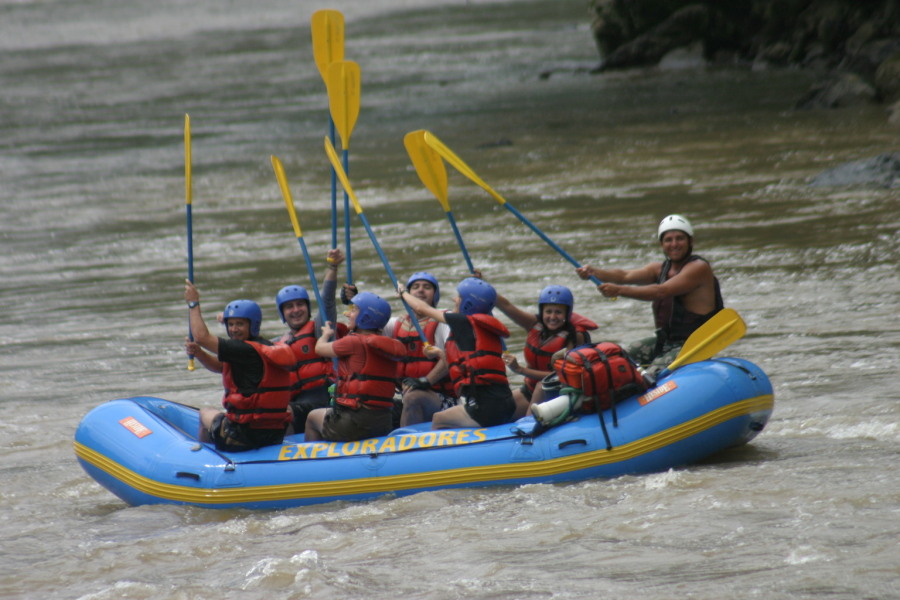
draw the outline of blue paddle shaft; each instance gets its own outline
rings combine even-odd
[[[360,211],[358,215],[362,222],[391,280],[393,286],[396,291],[398,282],[392,269],[365,215]],[[418,317],[407,303],[406,301],[401,298],[403,304],[423,343],[427,343],[427,339],[421,326]]]
[[[322,299],[313,267],[305,242],[301,236],[297,238],[304,257],[316,300],[319,307],[319,311],[323,322],[328,319],[328,315],[324,315],[325,306]],[[338,357],[333,358],[334,372],[338,374]]]
[[[305,241],[302,237],[297,237],[298,241],[302,251],[310,278],[315,297],[320,310],[324,310],[324,304],[321,297],[319,287]]]
[[[567,260],[577,268],[580,268],[582,265],[545,234],[526,217],[515,208],[507,202],[502,204],[521,221],[530,228],[549,245]],[[604,283],[595,276],[591,275],[589,279],[597,285]]]
[[[331,220],[332,248],[337,248],[337,175],[333,165],[331,168]],[[335,138],[335,127],[333,119],[329,116],[329,138],[333,145]]]
[[[192,205],[188,203],[186,205],[186,218],[187,240],[187,252],[188,274],[188,279],[193,283],[194,279],[193,268],[192,232]],[[188,335],[190,340],[193,341],[193,337],[190,325],[190,309],[188,309],[188,319],[189,323],[188,328]],[[193,359],[193,354],[189,358]]]
[[[347,283],[353,284],[351,249],[350,216],[349,196],[345,190],[344,195],[344,219],[345,241],[345,250],[347,270]],[[349,173],[349,153],[347,149],[343,149],[343,167],[345,173]]]
[[[447,210],[446,213],[457,240],[466,262],[470,273],[474,273],[475,271],[472,262],[465,246],[454,217],[451,211]]]

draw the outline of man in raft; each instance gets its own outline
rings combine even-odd
[[[323,440],[336,441],[352,441],[387,435],[393,428],[392,412],[398,362],[406,353],[405,345],[396,340],[380,334],[390,317],[392,309],[386,300],[370,292],[361,292],[351,299],[349,334],[335,341],[329,341],[333,333],[332,322],[326,323],[315,347],[316,354],[329,358],[338,357],[338,376],[333,407],[312,410],[306,421],[305,438],[307,442]]]
[[[403,427],[422,422],[430,422],[435,413],[457,404],[446,361],[426,356],[424,351],[427,345],[443,349],[450,334],[449,326],[426,316],[417,315],[419,324],[426,337],[424,341],[420,339],[417,328],[407,313],[397,317],[392,317],[383,331],[385,335],[398,340],[406,346],[407,354],[400,363],[398,377],[402,395],[402,410],[399,425]],[[438,279],[428,271],[414,272],[408,279],[405,286],[409,293],[432,307],[437,307],[440,299],[440,289]]]
[[[497,295],[493,287],[478,278],[465,278],[458,286],[454,312],[445,312],[410,294],[404,286],[398,286],[398,294],[416,313],[447,324],[452,332],[443,351],[434,347],[425,348],[425,354],[447,361],[456,394],[460,399],[460,404],[434,414],[431,429],[443,429],[461,427],[486,427],[510,422],[514,414],[515,405],[506,374],[506,365],[502,357],[503,339],[509,336],[507,328],[491,314],[495,304]]]
[[[259,336],[262,314],[259,304],[250,300],[234,300],[226,306],[223,316],[229,339],[216,337],[210,333],[201,313],[199,292],[190,281],[186,279],[184,297],[189,309],[190,327],[193,340],[187,339],[185,347],[188,354],[194,356],[210,371],[221,373],[225,392],[222,403],[226,411],[204,407],[200,411],[201,424],[198,439],[202,442],[213,442],[218,450],[238,452],[281,443],[292,417],[288,407],[290,399],[290,374],[288,370],[295,360],[289,347],[281,344],[275,345]]]
[[[321,336],[322,327],[326,321],[336,321],[335,295],[338,268],[345,258],[340,249],[330,249],[327,255],[327,270],[323,280],[322,300],[325,305],[320,307],[315,320],[311,316],[311,306],[309,294],[304,287],[297,285],[286,285],[276,295],[276,305],[281,318],[289,330],[273,342],[289,345],[295,358],[291,368],[291,397],[290,406],[293,413],[293,431],[304,432],[307,415],[316,408],[327,408],[330,403],[329,387],[336,379],[332,360],[315,353],[316,340]],[[342,337],[347,331],[339,331],[337,336]]]
[[[626,350],[639,364],[646,365],[645,375],[652,379],[675,358],[689,335],[724,307],[719,284],[708,261],[693,253],[693,227],[685,217],[673,213],[660,221],[657,233],[665,260],[652,262],[638,269],[604,269],[586,265],[575,270],[582,279],[589,279],[592,275],[604,282],[597,288],[604,296],[614,298],[619,296],[652,302],[653,315],[657,329],[655,335],[630,344]]]

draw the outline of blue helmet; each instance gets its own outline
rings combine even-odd
[[[377,330],[383,329],[387,323],[391,315],[391,308],[388,302],[379,296],[373,293],[364,291],[353,297],[350,302],[358,307],[359,313],[356,319],[356,325],[358,329]]]
[[[414,282],[421,280],[429,282],[433,285],[435,290],[432,303],[433,307],[437,306],[440,296],[440,290],[438,280],[430,273],[424,271],[418,272],[412,274],[407,281],[406,288],[409,289]]]
[[[569,288],[561,285],[551,285],[546,287],[540,292],[538,301],[539,307],[545,304],[556,304],[568,306],[567,314],[571,314],[574,306],[574,300],[573,295]]]
[[[256,337],[259,335],[262,318],[262,312],[260,306],[254,301],[242,299],[230,302],[225,308],[224,315],[224,320],[227,327],[228,318],[243,318],[250,320],[250,330],[251,336]]]
[[[470,277],[463,280],[457,287],[457,292],[460,298],[460,312],[468,316],[476,314],[490,314],[495,305],[497,294],[492,286],[479,278]]]
[[[310,304],[309,294],[304,287],[297,285],[288,285],[281,289],[277,294],[275,299],[277,308],[282,321],[285,322],[286,320],[283,313],[282,306],[285,303],[289,301],[300,300],[305,300],[308,308]]]

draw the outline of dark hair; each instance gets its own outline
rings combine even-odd
[[[542,342],[561,331],[566,331],[566,345],[578,346],[578,342],[576,338],[577,332],[569,317],[571,314],[571,310],[567,315],[565,325],[559,330],[552,331],[544,324],[541,313],[536,315],[538,321],[542,326],[540,333],[540,339]]]

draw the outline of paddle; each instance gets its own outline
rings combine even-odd
[[[304,257],[314,293],[318,306],[324,308],[325,305],[322,299],[313,267],[306,244],[303,238],[302,233],[284,170],[281,162],[276,156],[272,155],[271,160],[276,177],[296,236]]]
[[[185,113],[184,126],[185,170],[186,225],[187,233],[187,247],[188,281],[194,282],[193,269],[192,230],[192,167],[191,142],[190,119],[189,115]],[[194,356],[190,354],[187,368],[190,372],[195,370]],[[188,311],[189,321],[188,332],[190,341],[194,341],[190,326],[190,308]]]
[[[708,359],[744,336],[746,329],[746,325],[740,316],[734,309],[724,308],[691,334],[682,347],[675,360],[666,367],[659,375],[659,378],[682,366]]]
[[[284,170],[281,162],[276,156],[272,155],[271,160],[282,194],[282,196],[286,205],[293,228],[304,257],[316,300],[323,323],[328,318],[325,312],[325,305],[322,299],[313,267],[305,241],[303,240],[302,233]],[[338,360],[336,356],[332,361],[335,369],[335,374],[337,371]]]
[[[358,63],[342,60],[330,63],[327,72],[327,84],[331,116],[340,135],[343,152],[343,169],[345,173],[349,170],[348,160],[350,138],[358,116],[360,107],[360,69]],[[344,201],[344,217],[347,272],[347,282],[352,285],[353,281],[352,270],[349,207],[349,199],[345,186]]]
[[[583,266],[542,231],[480,178],[475,172],[432,133],[425,131],[423,137],[426,144],[432,148],[449,163],[455,167],[458,171],[487,192],[495,199],[562,256],[577,268]],[[597,277],[592,275],[589,279],[597,285],[603,284]]]
[[[398,282],[392,269],[355,195],[345,171],[341,166],[340,161],[332,143],[325,137],[325,150],[331,163],[334,167],[345,192],[352,202],[355,210],[363,224],[391,280],[394,289],[398,288]],[[416,315],[406,301],[400,298],[423,343],[428,344],[427,339]]]
[[[446,169],[441,158],[425,141],[425,130],[418,130],[408,133],[404,138],[404,144],[420,179],[438,200],[443,208],[450,223],[470,272],[474,274],[475,270],[460,233],[448,201],[448,182]]]
[[[344,60],[344,16],[337,10],[320,10],[313,13],[311,19],[311,30],[314,58],[321,76],[327,88],[328,81],[327,74],[329,65],[333,62]],[[331,210],[332,248],[337,248],[337,181],[335,172],[332,168],[331,179]],[[335,136],[335,124],[329,113],[329,138],[334,144]]]

